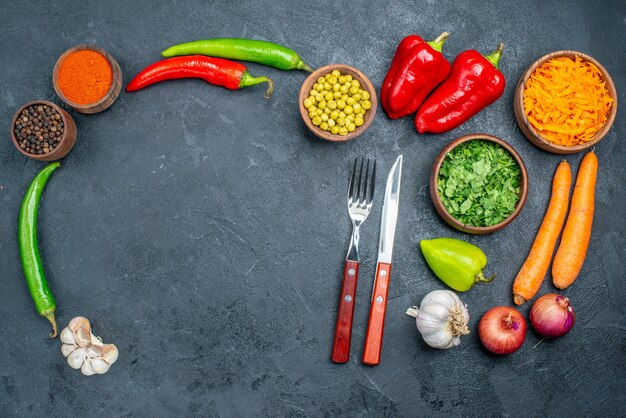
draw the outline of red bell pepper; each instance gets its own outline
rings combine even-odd
[[[257,77],[252,77],[243,64],[225,59],[196,55],[175,57],[153,63],[140,72],[126,87],[127,92],[136,91],[155,83],[166,80],[184,78],[200,78],[211,84],[218,85],[233,90],[266,82],[270,85],[266,93],[266,98],[269,98],[273,90],[273,81],[268,77],[263,76]]]
[[[399,44],[381,89],[381,101],[383,109],[392,120],[415,113],[428,94],[447,77],[450,71],[450,63],[443,57],[441,50],[450,33],[444,32],[433,41],[427,42],[417,35],[410,35],[404,38]]]
[[[450,75],[427,99],[417,113],[415,120],[415,125],[418,132],[442,133],[458,127],[483,109],[497,100],[503,94],[505,87],[505,77],[499,70],[498,65],[505,44],[500,43],[498,47],[492,54],[485,56],[474,50],[465,51],[458,55],[453,63]]]

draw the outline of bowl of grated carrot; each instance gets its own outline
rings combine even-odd
[[[542,57],[533,63],[521,77],[515,90],[514,105],[515,118],[523,134],[534,144],[544,150],[559,154],[569,154],[576,153],[594,146],[607,134],[613,124],[617,110],[617,95],[614,83],[606,69],[595,59],[583,53],[568,50],[553,52]]]

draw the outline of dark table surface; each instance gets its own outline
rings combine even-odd
[[[571,298],[578,321],[570,334],[558,341],[543,341],[531,331],[520,351],[500,359],[482,349],[476,331],[479,318],[493,305],[511,305],[511,282],[526,256],[547,205],[551,177],[562,156],[546,153],[531,145],[516,127],[512,103],[514,86],[525,68],[542,54],[563,49],[580,50],[597,58],[611,73],[620,92],[626,91],[624,40],[626,36],[626,5],[623,1],[415,2],[206,2],[13,2],[0,5],[2,32],[0,39],[0,118],[5,134],[0,144],[0,318],[0,416],[502,416],[624,416],[626,412],[626,277],[625,194],[624,110],[621,106],[612,130],[595,149],[600,162],[592,242],[579,279],[564,294]],[[119,62],[126,82],[171,44],[202,38],[231,36],[274,40],[295,49],[313,66],[342,62],[360,68],[379,89],[399,39],[413,32],[432,39],[445,29],[453,32],[444,48],[448,59],[471,47],[488,53],[502,40],[506,45],[501,67],[509,83],[501,99],[458,129],[438,136],[416,134],[411,117],[391,122],[380,109],[369,131],[346,145],[321,142],[306,130],[297,111],[297,93],[306,75],[249,64],[252,73],[272,75],[277,85],[273,98],[264,100],[262,86],[234,92],[193,80],[164,83],[133,94],[122,94],[109,110],[92,116],[70,112],[78,125],[78,142],[47,185],[39,212],[39,240],[49,282],[56,298],[60,325],[81,314],[91,320],[95,333],[118,346],[121,356],[106,375],[87,378],[69,367],[60,352],[60,341],[48,339],[49,323],[35,314],[22,274],[16,240],[17,213],[25,188],[45,163],[27,159],[13,148],[8,133],[11,116],[21,104],[37,98],[60,102],[50,83],[56,57],[75,44],[92,43],[107,49]],[[404,173],[382,363],[374,369],[360,363],[375,261],[382,200],[381,185],[370,220],[362,227],[362,264],[355,317],[352,354],[349,363],[337,366],[329,361],[342,267],[350,231],[345,196],[351,162],[359,155],[379,160],[379,185],[398,154],[404,154]],[[530,175],[530,194],[520,217],[504,230],[488,236],[468,236],[452,230],[435,213],[426,186],[433,159],[450,139],[472,132],[487,132],[509,141],[521,153]],[[465,239],[483,248],[498,279],[460,295],[469,307],[472,333],[455,349],[440,352],[425,345],[405,310],[432,290],[445,288],[427,268],[418,248],[419,240],[441,236]],[[583,154],[565,157],[576,172]],[[555,291],[549,276],[540,292]]]

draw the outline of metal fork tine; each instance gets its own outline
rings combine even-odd
[[[358,176],[357,186],[354,192],[353,196],[353,200],[358,201],[356,202],[360,201],[361,189],[363,181],[363,177],[364,159],[361,159],[360,164],[360,166]]]
[[[357,165],[358,158],[355,158],[353,169],[351,175],[349,184],[348,197],[349,199],[353,197],[354,187],[356,179],[356,175]]]
[[[362,204],[367,204],[367,197],[368,183],[369,175],[370,161],[368,158],[366,163],[365,170],[365,176],[363,180],[363,186],[359,199]]]
[[[368,204],[371,204],[373,201],[375,184],[376,170],[376,160],[373,160],[373,165],[371,178],[371,182],[368,199]]]

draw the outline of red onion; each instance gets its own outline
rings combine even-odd
[[[568,298],[555,294],[548,294],[539,298],[533,305],[530,314],[530,322],[537,333],[544,337],[553,338],[557,338],[567,334],[574,325],[576,317]]]
[[[523,344],[526,333],[526,322],[523,316],[513,308],[505,306],[496,306],[485,313],[479,323],[479,337],[485,348],[495,354],[503,355],[510,354],[518,350]]]

